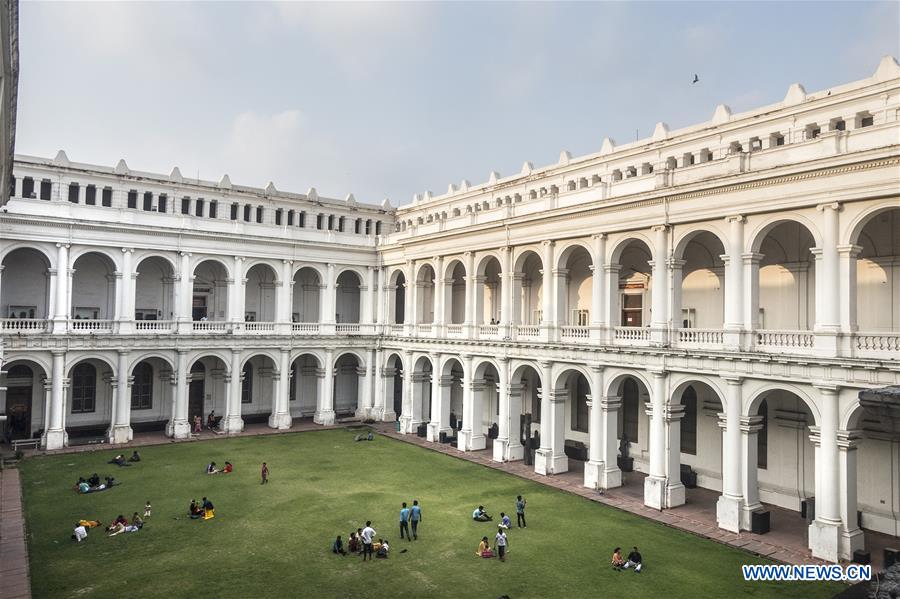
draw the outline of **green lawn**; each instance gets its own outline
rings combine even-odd
[[[742,582],[740,564],[761,561],[753,556],[590,501],[473,464],[378,436],[374,442],[353,442],[354,432],[335,430],[148,447],[141,452],[145,461],[126,469],[105,464],[114,451],[31,458],[21,465],[34,597],[413,597],[494,598],[507,593],[512,599],[540,597],[773,597],[786,594],[796,597],[830,597],[843,587],[834,584]],[[510,552],[506,564],[473,556],[480,537],[495,533],[493,525],[471,522],[470,512],[481,502],[493,513],[513,512],[516,494],[527,496],[529,528],[510,531]],[[363,526],[366,519],[394,546],[390,559],[364,563],[360,558],[332,556],[329,548],[334,537]],[[142,531],[110,538],[95,528],[81,545],[69,540],[72,523],[81,517],[108,522],[117,515],[141,511],[147,498],[153,503],[153,515]],[[418,542],[400,542],[397,525],[400,502],[417,498],[424,507]],[[615,572],[607,565],[613,547],[636,545],[641,549],[646,566],[643,573]],[[115,475],[123,485],[102,493],[80,496],[69,490],[75,479],[95,472]],[[195,522],[185,516],[190,499],[206,495],[217,505],[216,519]],[[222,465],[227,458],[236,466],[233,475],[205,476],[202,471],[210,459]],[[264,459],[271,467],[271,483],[259,485],[259,465]]]

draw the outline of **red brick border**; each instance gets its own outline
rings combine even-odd
[[[0,581],[0,599],[30,599],[31,595],[24,515],[22,505],[19,471],[13,468],[0,471]]]

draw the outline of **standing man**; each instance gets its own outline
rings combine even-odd
[[[402,508],[400,511],[400,531],[401,539],[405,538],[404,537],[404,531],[405,533],[405,537],[408,541],[412,540],[409,529],[409,523],[410,511],[405,501],[402,503]]]
[[[503,562],[505,561],[505,557],[507,542],[507,537],[505,532],[502,527],[498,527],[498,531],[495,537],[496,541],[496,546],[500,561]]]
[[[361,534],[363,546],[363,557],[365,562],[367,554],[370,560],[373,559],[373,546],[372,548],[373,539],[377,533],[371,526],[371,521],[367,521],[365,527],[362,531]]]
[[[524,511],[525,511],[526,502],[521,495],[519,495],[516,502],[517,526],[522,528],[527,527],[525,517]]]
[[[417,529],[418,525],[422,518],[421,508],[420,507],[417,500],[414,500],[410,515],[410,520],[412,525],[412,529],[413,539],[417,541]]]
[[[267,484],[268,481],[269,469],[266,462],[263,462],[261,469],[261,484]]]

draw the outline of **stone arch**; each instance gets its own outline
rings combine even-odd
[[[759,253],[763,242],[768,235],[778,226],[785,223],[796,223],[805,228],[812,238],[814,247],[821,247],[822,241],[821,234],[813,222],[803,215],[797,214],[786,215],[779,213],[768,218],[757,226],[748,237],[749,241],[746,252]]]
[[[320,282],[326,280],[326,273],[319,264],[308,262],[297,262],[295,261],[292,268],[292,280],[294,280],[299,272],[304,269],[310,269],[317,274]]]
[[[462,269],[464,274],[463,276],[470,276],[466,271],[466,267],[465,263],[462,259],[453,257],[447,260],[444,265],[443,273],[440,274],[443,279],[448,279],[453,277],[455,270],[459,265]]]
[[[25,241],[18,241],[7,244],[0,250],[0,265],[6,259],[8,255],[18,250],[32,250],[40,254],[43,259],[46,263],[48,268],[56,268],[56,254],[50,246],[44,247],[44,244],[36,243]]]
[[[652,396],[652,384],[645,374],[639,371],[619,369],[610,369],[607,373],[606,392],[606,396],[620,396],[622,384],[626,378],[632,378],[641,383],[648,394]]]
[[[4,368],[9,365],[13,365],[16,361],[25,361],[34,363],[42,369],[49,380],[52,372],[52,362],[49,362],[40,355],[27,352],[23,353],[17,351],[13,354],[7,353],[3,364]]]
[[[70,378],[71,376],[72,369],[81,362],[88,360],[95,360],[104,363],[110,370],[113,374],[113,376],[117,376],[116,358],[97,352],[88,352],[90,353],[78,354],[74,357],[67,359],[65,367],[66,378]]]
[[[204,350],[197,350],[191,353],[187,361],[187,369],[189,373],[194,365],[199,361],[205,358],[210,357],[216,358],[222,362],[225,373],[230,375],[230,356],[218,350],[212,350],[206,349]]]
[[[503,266],[503,259],[499,252],[493,251],[487,251],[483,252],[479,252],[476,260],[475,273],[476,276],[484,276],[488,266],[492,261],[492,259],[496,261],[499,266],[501,273]]]
[[[365,287],[367,283],[366,273],[362,271],[359,267],[347,265],[345,265],[336,270],[335,277],[336,282],[344,273],[350,272],[356,275],[359,281],[360,287]]]
[[[709,388],[718,399],[724,410],[727,405],[727,398],[718,383],[711,377],[695,374],[685,374],[682,376],[670,376],[670,393],[667,402],[670,405],[679,405],[683,393],[687,387],[699,383]]]
[[[280,355],[274,351],[266,349],[255,349],[249,351],[246,355],[241,358],[240,366],[243,369],[248,362],[255,357],[264,356],[270,359],[273,364],[275,373],[279,371]]]
[[[565,387],[567,379],[573,373],[581,374],[587,380],[591,396],[597,393],[592,387],[592,376],[590,370],[585,366],[580,364],[566,363],[558,363],[553,373],[553,384],[552,389],[556,390]]]
[[[677,260],[684,259],[684,253],[688,245],[698,237],[706,233],[716,238],[722,246],[724,255],[728,246],[728,238],[717,228],[708,223],[704,223],[696,226],[689,226],[687,231],[683,232],[674,244],[673,254],[673,258]]]
[[[139,273],[141,264],[148,260],[157,259],[164,261],[170,268],[173,275],[178,271],[178,266],[173,258],[167,255],[163,252],[148,250],[143,250],[139,251],[136,251],[133,260],[134,270]]]
[[[336,350],[333,360],[333,366],[336,366],[339,360],[346,355],[350,354],[357,358],[360,367],[367,367],[367,361],[363,353],[356,349],[352,348],[346,348],[348,349]]]
[[[154,358],[164,362],[168,367],[174,371],[176,367],[171,357],[162,351],[147,351],[139,354],[131,359],[128,365],[128,372],[132,372],[134,369],[140,362]]]
[[[305,355],[309,355],[315,358],[320,368],[323,367],[325,362],[323,354],[317,350],[308,348],[296,348],[290,353],[289,360],[292,363],[299,358]]]
[[[5,283],[0,291],[0,318],[37,319],[50,319],[54,314],[55,306],[51,305],[52,288],[50,274],[52,262],[46,253],[33,246],[17,244],[19,247],[5,253],[0,263],[3,271],[2,275]],[[15,280],[15,285],[9,283]]]
[[[742,416],[752,416],[757,413],[760,403],[765,399],[767,395],[774,391],[788,392],[798,397],[805,405],[810,412],[814,420],[813,424],[818,425],[821,419],[817,404],[804,390],[797,386],[789,383],[778,382],[776,383],[766,384],[761,388],[755,390],[745,401],[745,408],[742,412]]]
[[[269,270],[272,275],[275,282],[281,282],[280,271],[277,265],[270,260],[259,258],[251,258],[245,259],[243,271],[244,273],[244,278],[255,267],[261,266]]]
[[[105,248],[90,246],[73,246],[70,250],[69,261],[73,269],[78,260],[88,255],[95,254],[99,256],[110,265],[113,272],[121,270],[121,250],[118,254]]]
[[[233,279],[233,268],[224,260],[213,255],[201,255],[192,258],[190,265],[191,276],[195,276],[198,267],[207,262],[212,262],[223,268],[227,279]]]
[[[622,235],[615,243],[610,244],[609,254],[607,264],[619,264],[623,253],[628,247],[636,243],[641,244],[645,247],[648,255],[648,260],[652,260],[656,252],[653,242],[644,234],[637,232],[630,232]]]
[[[556,249],[556,263],[555,267],[558,269],[565,269],[570,257],[581,249],[587,253],[591,266],[595,266],[596,258],[593,251],[588,242],[581,240],[571,240],[558,245]]]
[[[543,259],[541,255],[540,249],[534,246],[526,246],[522,248],[519,248],[514,260],[513,271],[517,273],[522,273],[526,263],[531,256],[535,257],[540,266],[539,268],[543,269]]]
[[[841,236],[841,244],[859,245],[859,238],[864,228],[877,216],[883,213],[898,209],[898,204],[896,198],[876,205],[861,212],[852,219]]]

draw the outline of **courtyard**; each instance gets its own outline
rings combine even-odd
[[[740,575],[740,564],[764,562],[756,556],[548,487],[378,435],[373,442],[354,442],[355,430],[329,430],[302,433],[236,438],[142,448],[143,461],[125,469],[107,463],[116,451],[85,452],[27,459],[21,467],[33,597],[149,597],[348,596],[511,597],[658,596],[675,597],[774,596],[788,592],[799,597],[829,597],[842,589],[838,584],[744,583]],[[493,525],[471,521],[471,511],[481,503],[498,521],[500,511],[513,512],[517,494],[526,496],[529,528],[509,531],[509,561],[479,559],[473,554],[480,539],[497,531]],[[338,533],[345,539],[368,519],[392,547],[390,559],[364,563],[358,556],[339,557],[330,553],[331,542]],[[140,512],[148,499],[154,513],[140,532],[112,537],[95,528],[81,545],[69,540],[72,524],[80,518],[110,521],[118,515]],[[397,523],[401,501],[420,500],[424,513],[418,541],[400,541]],[[643,573],[617,572],[609,567],[609,556],[616,545],[626,550],[638,545],[646,563]],[[79,476],[113,475],[122,484],[102,493],[78,495],[70,488]],[[216,506],[216,517],[206,522],[187,518],[188,502],[206,495]],[[232,475],[205,476],[205,465],[212,460],[221,466],[227,460],[236,466]],[[271,468],[271,483],[261,486],[258,467],[265,460]]]

